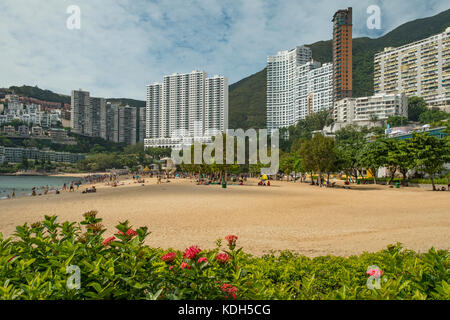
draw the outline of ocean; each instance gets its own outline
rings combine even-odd
[[[9,194],[10,196],[15,188],[15,197],[29,196],[32,192],[32,188],[35,187],[37,194],[42,193],[43,195],[45,186],[48,185],[49,189],[49,193],[54,193],[57,187],[60,191],[65,182],[69,188],[71,181],[79,181],[84,182],[83,178],[64,176],[65,177],[42,176],[0,176],[0,199],[7,199]]]

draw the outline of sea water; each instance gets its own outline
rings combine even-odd
[[[7,199],[12,193],[15,188],[15,197],[27,196],[31,195],[33,186],[36,188],[36,193],[44,194],[45,188],[48,184],[49,189],[49,193],[54,193],[56,189],[61,190],[65,182],[68,189],[71,182],[81,181],[82,183],[84,182],[82,178],[65,176],[0,176],[0,199]]]

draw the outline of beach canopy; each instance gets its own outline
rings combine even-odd
[[[266,174],[265,174],[261,176],[261,179],[264,180],[268,180],[268,178]]]
[[[147,165],[143,170],[145,172],[150,172],[151,171]]]

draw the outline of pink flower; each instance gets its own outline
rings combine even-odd
[[[185,250],[184,255],[183,253],[184,258],[189,259],[194,259],[201,251],[201,249],[197,246],[191,246]]]
[[[137,236],[137,232],[134,230],[130,228],[127,232],[126,234],[129,236],[133,236],[131,237]]]
[[[208,262],[208,259],[206,257],[202,257],[198,259],[197,263]]]
[[[222,292],[226,293],[225,298],[226,299],[228,299],[228,297],[230,294],[232,298],[235,299],[236,299],[236,294],[238,290],[235,286],[233,286],[230,284],[223,284],[221,287]]]
[[[186,269],[184,268],[191,269],[191,267],[188,263],[184,262],[182,262],[180,266],[181,269]]]
[[[171,270],[175,267],[172,265],[170,267],[169,265],[169,270]]]
[[[216,256],[216,260],[220,263],[227,263],[229,261],[229,257],[228,254],[224,253],[221,253]]]
[[[228,243],[229,248],[232,250],[233,250],[236,245],[236,240],[237,242],[238,237],[234,235],[227,235],[225,238],[225,239]]]
[[[380,269],[376,267],[369,267],[369,268],[366,273],[367,275],[376,277],[377,278],[381,277],[383,275],[383,271]]]
[[[116,239],[114,236],[112,236],[108,238],[103,241],[102,243],[105,247],[107,245]]]
[[[173,262],[176,258],[176,253],[172,252],[170,252],[161,257],[162,260],[167,263]]]

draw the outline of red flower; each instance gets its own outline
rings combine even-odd
[[[170,252],[161,257],[162,260],[167,263],[173,262],[176,258],[176,253],[172,252]]]
[[[233,250],[236,245],[236,240],[237,242],[238,237],[234,235],[227,235],[225,238],[225,239],[228,243],[229,248],[232,250]]]
[[[175,267],[172,265],[170,267],[169,265],[169,270],[171,270]]]
[[[191,269],[191,267],[188,263],[184,262],[182,262],[180,266],[181,269],[185,269],[186,268]]]
[[[121,231],[120,230],[116,233],[119,235],[120,235],[124,236],[125,234]]]
[[[208,262],[208,259],[206,257],[202,257],[198,259],[197,263]]]
[[[216,260],[220,263],[227,263],[229,261],[229,257],[228,254],[224,253],[221,253],[216,256]]]
[[[102,243],[105,247],[107,245],[116,239],[114,236],[112,236],[108,238],[103,241]]]
[[[226,293],[225,298],[226,299],[228,299],[228,297],[230,294],[232,298],[235,299],[236,299],[236,294],[238,290],[235,286],[233,286],[230,284],[223,284],[221,287],[222,292]]]
[[[184,258],[189,259],[194,259],[201,251],[201,249],[197,246],[191,246],[185,250],[184,255],[183,253]]]
[[[134,230],[130,228],[127,232],[126,234],[129,236],[133,236],[131,237],[137,236],[137,232]]]

